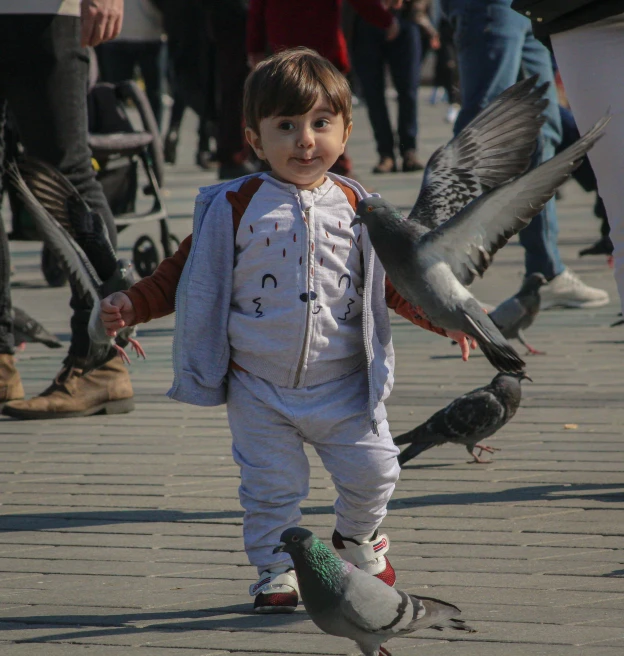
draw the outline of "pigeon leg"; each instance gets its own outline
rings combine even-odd
[[[488,464],[492,462],[491,460],[483,460],[480,458],[481,454],[484,449],[480,445],[468,446],[467,444],[466,449],[473,459],[473,461],[469,461],[469,464]],[[478,455],[473,451],[477,448],[480,448],[481,450]],[[486,447],[489,448],[491,447]]]
[[[127,354],[124,349],[120,346],[114,343],[114,347],[117,351],[119,356],[125,364],[130,364],[130,360]]]
[[[517,339],[527,348],[527,355],[546,355],[545,352],[534,349],[524,338],[522,331],[518,331]]]
[[[382,646],[380,646],[378,651],[379,651],[380,656],[392,656],[390,652]]]
[[[141,358],[146,359],[146,354],[143,348],[137,340],[133,338],[128,338],[128,341],[132,348],[134,349],[138,356],[143,357]]]
[[[25,351],[26,347],[26,342],[21,342],[21,343],[16,345],[15,348],[16,351],[20,351],[21,352]]]
[[[480,449],[479,456],[481,455],[483,451],[490,453],[494,453],[496,451],[500,451],[501,449],[502,448],[491,447],[486,445],[476,444],[475,447],[476,448]]]

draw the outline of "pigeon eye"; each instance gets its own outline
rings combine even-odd
[[[299,537],[297,536],[293,536],[291,540],[293,542],[297,542],[299,541]]]
[[[368,206],[367,207],[367,212],[372,212],[374,208],[372,208],[374,207],[370,205]]]

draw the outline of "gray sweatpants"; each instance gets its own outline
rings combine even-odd
[[[244,510],[244,539],[246,551],[251,564],[257,566],[259,573],[269,568],[290,564],[290,558],[283,553],[271,554],[284,529],[298,524],[301,518],[299,503],[308,496],[310,468],[303,446],[305,441],[315,448],[335,485],[338,495],[335,505],[336,529],[345,537],[373,533],[386,515],[386,506],[393,492],[400,470],[396,457],[399,450],[393,443],[386,419],[378,423],[379,435],[373,434],[368,409],[368,384],[366,372],[360,371],[332,382],[300,389],[278,387],[249,373],[230,371],[227,406],[233,441],[233,456],[241,471],[240,500]]]

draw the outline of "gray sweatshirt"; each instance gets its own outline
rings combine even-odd
[[[195,204],[192,246],[179,282],[176,298],[176,322],[173,345],[174,382],[167,395],[177,400],[197,405],[211,406],[225,403],[227,394],[227,376],[232,354],[229,328],[233,310],[237,306],[232,303],[235,283],[235,241],[231,206],[226,197],[227,191],[237,191],[247,178],[201,188]],[[361,303],[361,337],[369,385],[368,407],[373,426],[386,416],[382,402],[390,393],[393,383],[394,359],[389,314],[385,298],[385,272],[373,250],[365,228],[357,245],[351,236],[351,254],[345,260],[362,258],[364,279],[357,295]],[[370,196],[358,183],[346,178],[327,174],[331,178],[351,187],[359,199]],[[248,339],[258,336],[257,349],[265,349],[262,331],[254,331]],[[248,227],[244,222],[246,211],[237,233],[242,239]],[[341,373],[329,375],[331,380],[345,373],[341,362]],[[276,259],[267,257],[266,265],[274,266]],[[249,360],[236,362],[249,370]],[[268,277],[265,281],[266,288],[274,282]],[[288,191],[275,186],[277,194]],[[294,216],[291,191],[290,213]],[[323,214],[329,210],[329,205],[323,209]],[[342,234],[335,239],[347,238]],[[237,236],[238,248],[242,244]],[[252,210],[253,200],[247,211]],[[250,351],[248,343],[244,350]]]

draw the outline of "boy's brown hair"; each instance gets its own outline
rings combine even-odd
[[[333,113],[342,115],[345,127],[351,123],[352,115],[351,91],[345,77],[327,60],[311,49],[301,47],[281,51],[261,62],[252,72],[246,80],[244,94],[244,117],[247,126],[259,135],[259,124],[262,119],[274,116],[294,116],[307,113],[318,100],[319,94],[323,93]]]

